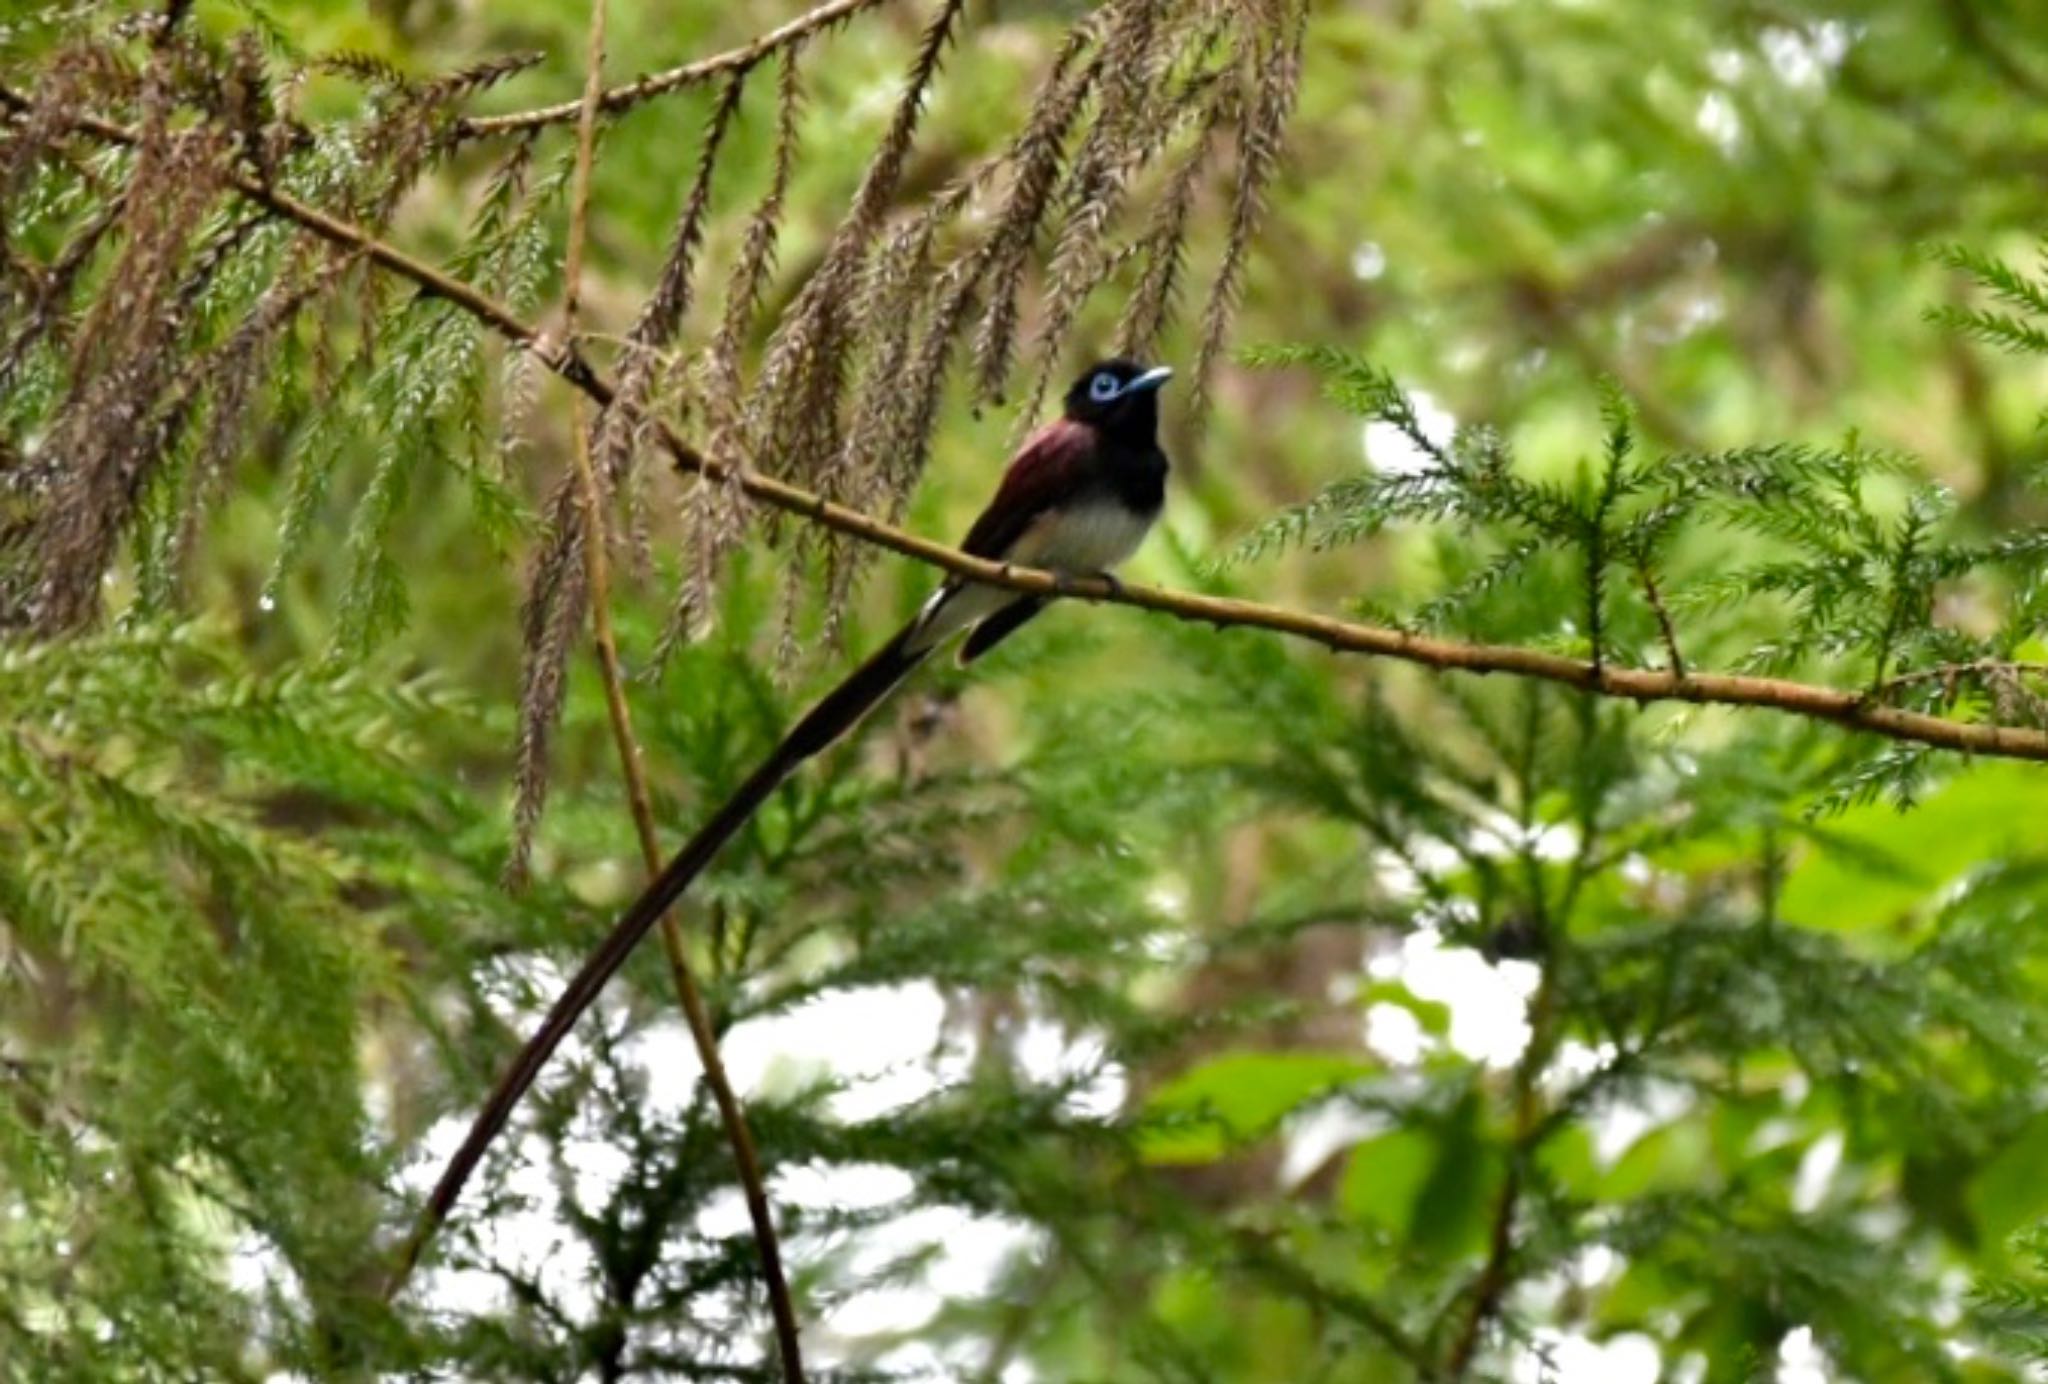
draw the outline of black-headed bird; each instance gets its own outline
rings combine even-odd
[[[908,624],[800,719],[771,754],[667,864],[573,977],[493,1092],[436,1186],[421,1227],[425,1233],[444,1218],[483,1154],[549,1057],[655,923],[773,791],[806,761],[837,742],[929,656],[964,631],[961,664],[972,663],[1040,612],[1047,598],[951,577]],[[964,537],[961,550],[988,560],[1076,575],[1104,577],[1136,551],[1161,511],[1169,463],[1157,440],[1158,391],[1173,372],[1118,358],[1100,362],[1082,373],[1065,395],[1062,416],[1034,433],[1012,459],[992,500]],[[424,1239],[416,1234],[401,1275]]]

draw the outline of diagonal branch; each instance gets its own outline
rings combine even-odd
[[[2048,731],[1960,721],[1885,706],[1862,692],[1759,676],[1616,667],[1528,648],[1442,639],[1255,602],[1090,578],[1065,578],[1049,572],[977,558],[758,472],[706,456],[663,422],[656,422],[656,438],[681,470],[714,479],[729,479],[754,499],[858,539],[981,583],[1048,597],[1064,596],[1149,610],[1194,623],[1268,630],[1321,645],[1333,651],[1383,657],[1444,671],[1499,673],[1565,685],[1636,703],[1673,702],[1775,710],[1901,741],[1974,755],[2048,762]],[[228,180],[240,194],[463,308],[509,340],[529,347],[546,366],[603,405],[613,399],[613,387],[572,349],[543,341],[539,330],[491,297],[346,222],[243,175]],[[70,127],[116,143],[134,143],[134,134],[118,124],[91,116],[68,116]],[[0,104],[27,108],[27,99],[0,86]]]
[[[751,1222],[776,1334],[784,1380],[803,1384],[799,1327],[787,1282],[758,1150],[719,1053],[715,1026],[690,965],[680,924],[673,909],[664,912],[659,929],[666,962],[732,1154]],[[584,416],[585,394],[573,393],[570,432],[583,512],[583,545],[594,637],[611,726],[638,841],[650,880],[659,875],[663,862],[640,746],[633,729],[611,614],[611,590],[604,505]],[[577,125],[577,143],[565,260],[561,333],[564,343],[576,340],[606,29],[607,0],[591,0],[585,84]],[[417,1257],[424,1238],[415,1231],[388,1289],[395,1294]]]
[[[1489,1325],[1499,1314],[1515,1279],[1516,1240],[1514,1232],[1524,1194],[1529,1163],[1542,1143],[1557,1127],[1544,1117],[1537,1085],[1554,1049],[1557,957],[1551,950],[1544,961],[1543,978],[1529,1008],[1530,1037],[1512,1078],[1517,1136],[1508,1152],[1508,1166],[1491,1213],[1486,1260],[1469,1289],[1471,1306],[1450,1345],[1441,1374],[1448,1381],[1464,1381],[1471,1369]]]
[[[820,31],[889,0],[830,0],[735,49],[645,76],[602,92],[596,107],[602,114],[612,114],[671,91],[723,75],[743,73],[781,49],[801,43]],[[464,118],[454,124],[454,139],[463,140],[529,132],[548,126],[578,121],[583,102],[571,101],[499,116]]]

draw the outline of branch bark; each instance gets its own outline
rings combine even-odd
[[[601,93],[596,106],[603,114],[612,114],[660,95],[728,73],[745,72],[779,50],[803,42],[816,33],[889,0],[830,0],[737,48],[703,59],[647,75]],[[584,103],[572,101],[499,116],[467,118],[455,122],[454,136],[458,140],[517,134],[578,120]]]
[[[1489,1326],[1499,1313],[1514,1280],[1515,1230],[1529,1161],[1552,1128],[1541,1110],[1537,1084],[1552,1051],[1557,957],[1553,951],[1545,958],[1543,978],[1529,1009],[1531,1033],[1528,1044],[1516,1066],[1513,1080],[1516,1132],[1503,1182],[1492,1210],[1485,1263],[1469,1288],[1471,1307],[1450,1345],[1440,1376],[1454,1384],[1467,1378]]]
[[[715,1025],[690,965],[680,924],[673,909],[665,911],[658,926],[664,955],[730,1149],[746,1203],[775,1328],[783,1376],[790,1384],[803,1384],[799,1326],[784,1270],[758,1149],[719,1053]],[[572,454],[581,494],[585,556],[593,629],[610,724],[638,841],[649,880],[660,875],[663,859],[640,747],[632,725],[610,607],[611,590],[604,502],[593,461],[584,412],[585,394],[571,395]],[[575,340],[588,227],[590,189],[606,39],[607,0],[592,0],[584,88],[577,121],[577,141],[565,259],[561,334],[564,344]],[[416,1233],[389,1290],[396,1294],[423,1241]]]
[[[1217,627],[1262,629],[1322,645],[1336,652],[1382,657],[1439,670],[1527,677],[1639,703],[1672,702],[1775,710],[1897,740],[1971,755],[2048,762],[2048,732],[2028,728],[1954,721],[1882,705],[1865,692],[1758,676],[1604,666],[1535,649],[1443,639],[1249,601],[1090,578],[1061,578],[1049,572],[983,560],[765,475],[705,456],[665,423],[657,423],[657,438],[680,470],[716,479],[731,477],[750,497],[821,525],[966,578],[1031,594],[1131,606]],[[229,180],[238,193],[466,310],[509,341],[529,346],[546,366],[601,404],[611,403],[613,387],[570,347],[543,342],[541,331],[493,298],[344,221],[240,173]],[[109,120],[81,115],[68,118],[71,128],[111,142],[133,144],[134,133]],[[0,103],[26,110],[28,99],[0,86]]]

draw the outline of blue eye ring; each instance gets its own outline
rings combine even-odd
[[[1104,403],[1114,400],[1121,391],[1121,385],[1110,372],[1098,372],[1090,381],[1088,392],[1091,400],[1100,403]]]

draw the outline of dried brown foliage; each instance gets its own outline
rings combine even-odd
[[[514,879],[523,873],[545,796],[548,741],[561,709],[569,654],[582,628],[587,596],[583,544],[609,541],[609,534],[590,535],[575,473],[565,470],[558,477],[548,503],[547,528],[533,561],[522,618],[524,637],[516,775],[515,846],[510,867]],[[602,519],[612,497],[630,485],[634,458],[642,453],[658,383],[666,372],[665,356],[692,298],[694,260],[703,236],[717,154],[742,92],[741,79],[729,79],[706,127],[696,170],[656,290],[646,301],[622,354],[615,400],[592,425],[591,455]]]
[[[538,346],[608,357],[617,398],[592,424],[592,453],[608,516],[645,552],[642,454],[655,421],[691,427],[705,450],[848,505],[897,517],[917,485],[957,356],[975,401],[1001,400],[1024,357],[1030,381],[1019,423],[1028,423],[1069,354],[1165,348],[1190,276],[1188,245],[1217,221],[1216,277],[1191,332],[1201,384],[1216,362],[1298,81],[1305,7],[1299,0],[1113,0],[1078,18],[1039,74],[1006,144],[928,192],[911,191],[913,158],[949,156],[923,129],[955,46],[975,41],[965,0],[932,0],[897,98],[846,210],[802,280],[777,289],[778,252],[796,172],[819,152],[804,140],[804,65],[820,36],[878,6],[881,0],[831,0],[738,48],[613,88],[599,102],[605,112],[718,82],[662,269],[622,346],[599,336]],[[344,250],[240,208],[235,179],[253,179],[380,235],[401,198],[461,144],[512,136],[455,272],[518,304],[540,291],[560,180],[535,175],[574,104],[486,118],[464,112],[473,96],[531,64],[515,55],[424,78],[354,54],[294,60],[248,35],[212,40],[158,13],[140,22],[80,23],[75,40],[42,63],[31,91],[9,93],[0,160],[0,381],[32,381],[49,401],[5,414],[6,515],[0,515],[0,614],[50,631],[90,621],[139,524],[165,590],[198,543],[255,420],[280,412],[285,358],[300,362],[287,549],[317,541],[326,494],[352,428],[393,416],[429,433],[446,409],[482,407],[479,389],[407,373],[456,370],[460,353],[418,335],[418,299]],[[520,623],[525,649],[518,744],[518,861],[540,812],[568,659],[587,617],[581,544],[619,536],[588,533],[565,467],[545,490]],[[667,639],[683,638],[711,604],[724,560],[749,537],[753,514],[736,484],[700,480],[685,486],[675,531],[685,546]],[[834,629],[859,573],[846,539],[769,525],[760,536],[786,544],[788,629],[814,603]],[[755,109],[748,87],[768,90],[776,135],[765,187],[750,206],[722,207],[714,193],[728,129]],[[409,454],[382,461],[348,537],[357,569],[390,587],[377,536],[398,514]],[[535,401],[536,360],[519,348],[500,371],[494,485],[524,481],[512,457]],[[292,100],[305,70],[341,72],[362,88],[360,115],[324,128],[303,125]],[[111,119],[128,132],[120,154],[96,153],[89,118]],[[1120,290],[1123,309],[1100,321],[1096,299]],[[42,257],[23,251],[18,233],[32,222]],[[789,304],[772,323],[759,320],[770,297]],[[705,263],[707,244],[731,247],[723,263]]]

